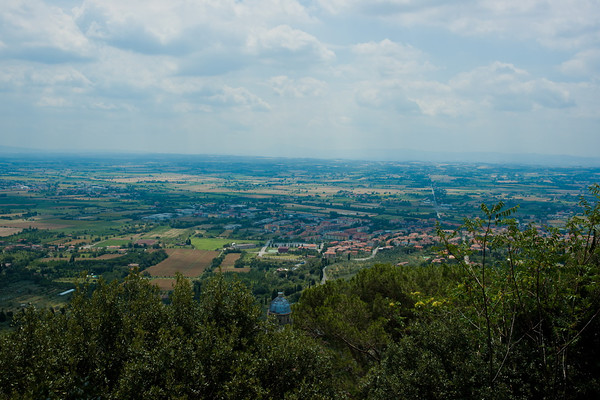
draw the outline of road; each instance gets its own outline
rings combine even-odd
[[[326,270],[327,266],[325,266],[322,270],[322,276],[321,285],[325,284],[326,280],[327,280],[326,275]]]
[[[380,248],[379,246],[374,249],[373,249],[372,253],[369,257],[363,258],[352,259],[354,260],[352,261],[366,261],[374,258],[379,250],[380,250]]]
[[[353,261],[366,261],[374,258],[380,249],[380,247],[379,246],[374,249],[373,249],[372,253],[369,257],[358,259],[353,259]],[[326,272],[327,266],[325,266],[322,270],[322,277],[321,284],[325,284],[326,280],[327,282],[327,277]]]
[[[272,241],[273,240],[269,240],[261,250],[259,251],[258,256],[260,258],[262,258],[267,251],[268,247],[271,245]]]

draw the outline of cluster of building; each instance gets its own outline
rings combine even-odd
[[[277,203],[261,203],[238,204],[211,202],[186,206],[168,212],[140,215],[140,218],[157,222],[174,219],[196,223],[198,218],[202,218],[206,224],[221,228],[241,237],[262,237],[270,240],[271,249],[276,248],[278,253],[297,252],[307,255],[316,256],[320,253],[327,258],[333,258],[347,256],[352,258],[369,257],[375,250],[400,246],[420,249],[435,243],[433,225],[426,220],[415,222],[400,229],[388,230],[377,229],[372,219],[365,215],[345,215],[333,212],[328,214],[320,210],[314,212],[306,211],[291,212]],[[46,245],[42,246],[23,243],[7,244],[25,249],[44,250],[54,254],[84,250],[90,253],[99,249],[92,244]],[[140,239],[128,247],[152,247],[158,245],[158,241],[153,239]],[[127,252],[126,246],[112,245],[101,249],[110,252]],[[234,250],[242,250],[252,248],[254,244],[237,243],[230,247]],[[111,187],[90,187],[84,189],[107,190]],[[156,212],[161,208],[157,205]]]
[[[375,247],[375,243],[371,241],[367,242],[363,241],[345,240],[347,241],[334,241],[329,243],[329,247],[327,249],[323,254],[324,257],[329,258],[333,258],[341,256],[351,256],[366,255],[372,252]]]

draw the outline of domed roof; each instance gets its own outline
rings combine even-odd
[[[289,303],[287,299],[283,296],[283,292],[279,292],[277,297],[271,301],[271,304],[269,308],[269,313],[274,314],[291,314],[291,308]]]

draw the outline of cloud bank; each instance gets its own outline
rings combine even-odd
[[[8,0],[0,3],[0,94],[2,129],[0,145],[74,150],[124,150],[166,152],[337,157],[357,157],[410,149],[443,152],[488,151],[595,156],[600,145],[600,45],[600,5],[595,1],[522,0],[518,1],[468,0],[450,3],[434,0],[226,0],[220,1],[142,0]]]

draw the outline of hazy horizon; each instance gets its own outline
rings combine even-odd
[[[35,148],[13,147],[0,145],[0,155],[19,158],[38,157],[45,159],[56,157],[94,158],[133,157],[141,159],[150,158],[155,159],[156,157],[171,161],[180,158],[201,157],[218,158],[247,158],[259,160],[277,159],[291,161],[295,160],[334,161],[363,162],[393,162],[452,163],[506,165],[525,165],[545,167],[600,167],[600,157],[584,157],[555,154],[547,155],[528,153],[460,152],[455,153],[419,151],[404,149],[386,154],[362,154],[357,156],[347,155],[343,157],[331,157],[315,155],[311,157],[271,155],[256,155],[224,153],[189,153],[133,151],[99,150],[50,150]]]
[[[13,0],[0,3],[0,145],[70,152],[125,152],[370,159],[391,159],[400,154],[443,155],[454,157],[477,153],[502,155],[498,159],[581,157],[597,159],[600,142],[600,3],[581,0],[571,2],[531,0],[441,2],[405,0],[234,0],[189,2],[181,0],[56,0]]]

